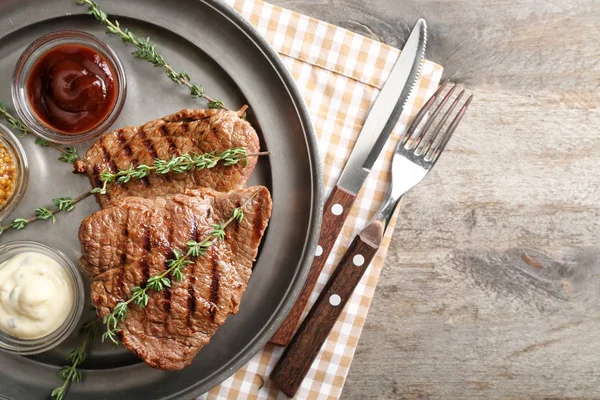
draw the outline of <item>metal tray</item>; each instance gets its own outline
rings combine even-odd
[[[71,386],[67,399],[171,399],[194,398],[221,382],[246,363],[266,343],[286,314],[300,290],[312,259],[320,225],[322,201],[322,178],[316,139],[307,110],[293,80],[273,50],[236,12],[221,2],[209,0],[188,0],[173,2],[158,0],[101,0],[99,6],[141,37],[150,36],[169,62],[179,69],[184,70],[210,94],[222,99],[231,108],[250,105],[249,119],[259,132],[264,147],[273,153],[261,159],[250,183],[269,186],[274,199],[273,214],[253,274],[237,315],[231,316],[196,358],[193,365],[177,372],[153,370],[123,348],[115,348],[97,339],[84,366],[84,381]],[[161,70],[130,55],[132,47],[121,43],[118,37],[106,35],[102,26],[86,13],[87,8],[75,4],[74,0],[11,0],[0,2],[0,99],[10,105],[10,81],[16,60],[27,45],[42,34],[58,29],[81,29],[96,35],[115,50],[124,64],[128,80],[128,93],[125,107],[114,127],[138,124],[185,108],[202,107],[205,103],[192,99],[184,88],[173,84]],[[0,353],[0,397],[15,399],[48,398],[51,389],[59,384],[57,373],[69,351],[78,345],[80,339],[75,335],[55,349],[37,356],[25,357]],[[34,145],[32,137],[22,138],[31,165],[29,185],[23,202],[12,216],[29,216],[37,206],[49,206],[52,198],[59,196],[75,196],[89,190],[87,178],[71,174],[70,165],[58,162],[56,151]],[[58,214],[56,224],[42,220],[21,231],[8,231],[0,237],[0,242],[24,239],[34,240],[59,248],[76,262],[80,255],[77,231],[81,218],[99,209],[94,200],[89,197],[68,214]],[[82,155],[91,143],[85,143],[78,147]]]

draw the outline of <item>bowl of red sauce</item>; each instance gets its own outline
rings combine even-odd
[[[12,85],[12,95],[17,113],[26,125],[37,135],[53,142],[64,144],[72,144],[90,139],[104,133],[118,118],[126,98],[126,79],[124,69],[118,57],[112,49],[93,35],[80,31],[64,30],[50,33],[41,37],[32,43],[23,53],[18,61],[14,71]]]

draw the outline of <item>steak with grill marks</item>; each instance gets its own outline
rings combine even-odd
[[[201,241],[212,229],[211,224],[224,222],[230,218],[234,208],[243,205],[244,217],[241,222],[232,222],[225,228],[226,236],[224,240],[216,241],[204,255],[192,259],[193,263],[185,266],[183,280],[177,281],[171,277],[172,286],[160,292],[149,290],[150,300],[146,307],[130,306],[125,320],[120,323],[120,337],[122,344],[152,367],[168,370],[178,370],[188,365],[230,314],[236,313],[252,271],[252,265],[271,214],[271,198],[268,190],[260,185],[250,188],[223,193],[206,190],[196,190],[180,194],[150,199],[131,197],[114,202],[113,206],[99,211],[85,218],[80,227],[79,234],[82,254],[81,264],[92,280],[92,301],[101,319],[110,313],[118,302],[129,298],[131,290],[136,286],[145,284],[149,277],[163,273],[174,249],[186,253],[186,242],[192,240]]]
[[[138,127],[126,127],[104,135],[88,150],[84,158],[75,163],[75,172],[86,173],[93,187],[103,186],[99,175],[104,171],[114,172],[142,164],[151,165],[156,158],[167,160],[174,156],[185,154],[219,153],[230,148],[245,147],[248,153],[257,153],[260,147],[257,133],[250,124],[239,116],[239,112],[219,109],[197,110],[185,109],[175,114],[148,122]],[[105,208],[120,199],[131,196],[151,197],[178,193],[201,187],[222,191],[243,188],[248,180],[257,162],[257,157],[248,157],[246,163],[241,162],[232,166],[224,166],[220,164],[210,169],[194,170],[177,174],[154,174],[139,180],[132,180],[123,184],[116,183],[108,184],[106,195],[95,194],[100,207]]]

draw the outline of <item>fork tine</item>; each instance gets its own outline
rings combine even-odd
[[[445,80],[439,87],[420,110],[417,114],[405,133],[400,140],[403,146],[410,137],[411,137],[423,118],[427,113],[439,95],[445,88],[449,82],[449,80]]]
[[[435,163],[445,148],[450,139],[457,127],[467,110],[474,96],[472,94],[466,101],[450,125],[443,138],[439,145],[433,150],[432,148],[432,155],[431,160]]]
[[[442,117],[440,121],[434,129],[434,132],[430,136],[428,140],[424,145],[419,154],[426,155],[431,146],[440,133],[446,122],[464,94],[466,90],[462,90]]]
[[[435,110],[434,110],[425,124],[422,128],[417,138],[414,139],[410,138],[405,146],[406,149],[416,149],[419,145],[424,136],[426,135],[429,129],[437,117],[439,113],[443,108],[448,100],[451,97],[457,86],[455,85],[447,92],[445,96]]]

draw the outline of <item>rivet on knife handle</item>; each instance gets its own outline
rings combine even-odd
[[[293,397],[300,386],[327,337],[341,314],[344,307],[380,246],[359,235],[353,241],[319,297],[276,365],[270,376],[287,396]],[[377,230],[383,234],[383,227],[379,226]]]
[[[270,340],[270,342],[278,345],[285,346],[289,343],[298,325],[300,319],[321,272],[332,249],[356,198],[356,195],[336,186],[325,204],[323,214],[322,227],[314,260],[302,290],[294,305],[286,318],[278,330]]]

